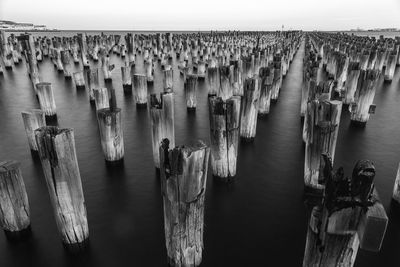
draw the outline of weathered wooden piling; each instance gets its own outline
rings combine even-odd
[[[152,140],[153,156],[155,166],[158,170],[160,167],[160,145],[163,139],[167,138],[169,141],[171,146],[174,147],[175,145],[174,117],[174,97],[172,92],[165,92],[160,94],[160,98],[158,99],[156,94],[151,94],[150,97],[149,113],[151,125]]]
[[[136,101],[136,105],[139,107],[145,107],[147,104],[147,95],[148,91],[147,82],[148,81],[146,76],[144,75],[138,74],[134,74],[133,77],[133,85],[135,96]]]
[[[50,118],[56,116],[56,106],[52,88],[51,83],[43,82],[41,82],[36,84],[37,92],[41,109],[45,112],[45,116]]]
[[[216,67],[208,67],[207,70],[207,75],[208,91],[208,95],[210,96],[214,96],[218,94],[220,86],[219,75],[218,68]]]
[[[97,114],[101,141],[101,143],[106,162],[116,162],[122,160],[124,156],[124,144],[122,123],[121,114],[121,109],[116,106],[115,90],[111,88],[110,92],[111,94],[109,102],[109,108],[98,109]]]
[[[197,75],[192,74],[188,74],[186,77],[186,82],[184,83],[184,87],[186,102],[188,111],[189,110],[194,110],[196,109],[197,101],[196,93],[198,84],[198,80]]]
[[[266,67],[262,67],[259,69],[260,87],[260,93],[258,109],[258,114],[263,115],[268,114],[270,110],[271,91],[274,77],[274,73],[273,69]]]
[[[305,127],[307,128],[305,139],[306,144],[305,153],[304,180],[306,187],[313,189],[320,190],[324,188],[322,173],[320,173],[321,157],[321,153],[330,153],[333,162],[335,154],[336,145],[342,107],[342,102],[337,100],[329,101],[311,100],[308,104],[305,123]]]
[[[82,65],[83,63],[84,68],[90,68],[90,64],[88,58],[88,49],[87,45],[86,34],[84,33],[78,33],[78,40],[79,48],[80,46]]]
[[[144,63],[144,67],[147,79],[147,82],[152,83],[154,80],[153,72],[154,73],[153,67],[153,63],[151,58],[147,59],[146,59]]]
[[[56,220],[57,226],[64,243],[70,245],[80,244],[87,240],[89,236],[88,224],[80,173],[76,154],[74,134],[73,129],[50,126],[45,126],[36,130],[35,133],[40,158]]]
[[[249,78],[244,80],[244,94],[241,101],[241,111],[240,132],[240,136],[244,139],[250,141],[254,140],[256,134],[257,118],[259,102],[260,88],[258,82],[258,78]]]
[[[122,84],[124,93],[128,94],[132,93],[132,82],[131,71],[131,67],[128,65],[124,65],[126,66],[121,66],[121,70]]]
[[[394,185],[392,198],[399,204],[400,204],[400,163],[399,163],[396,176],[395,183]]]
[[[219,84],[220,86],[219,91],[217,95],[218,96],[225,100],[233,96],[233,91],[231,85],[231,67],[229,66],[220,66],[219,69]]]
[[[351,103],[349,107],[350,108],[351,116],[350,118],[352,122],[357,123],[355,124],[365,125],[369,118],[370,114],[375,111],[375,107],[376,106],[372,105],[375,94],[376,89],[380,76],[380,72],[376,70],[369,70],[365,71],[361,70],[360,75],[358,81],[357,89],[354,96],[354,102]]]
[[[83,71],[78,71],[80,72],[74,72],[73,74],[73,78],[76,88],[76,89],[80,90],[78,89],[85,89],[85,80]]]
[[[64,77],[67,79],[70,79],[72,75],[72,65],[71,58],[69,52],[69,51],[62,50],[61,52],[60,50],[60,55],[63,68]]]
[[[345,96],[343,100],[344,104],[351,104],[354,100],[354,95],[356,91],[359,77],[360,75],[360,67],[358,62],[350,62],[349,64],[347,77],[345,85]]]
[[[160,171],[161,177],[164,212],[164,222],[166,245],[169,265],[178,267],[182,266],[199,266],[202,260],[204,219],[204,211],[206,183],[210,150],[203,142],[199,141],[196,146],[188,146],[176,147],[170,150],[168,139],[164,139],[160,148]]]
[[[32,110],[23,111],[22,113],[22,117],[26,133],[28,139],[28,143],[31,150],[36,152],[39,150],[38,149],[35,137],[35,130],[44,126],[46,126],[45,115],[44,111],[43,111],[39,109],[30,109]]]
[[[165,92],[173,92],[173,69],[171,68],[165,68],[167,69],[163,70],[163,88]]]
[[[343,168],[339,168],[336,172],[332,171],[332,162],[330,162],[327,155],[323,155],[325,165],[324,169],[326,184],[322,204],[313,209],[309,223],[303,263],[303,267],[313,266],[318,267],[330,266],[334,267],[353,266],[356,258],[359,247],[366,250],[376,252],[380,250],[386,230],[388,222],[388,218],[384,209],[374,188],[373,180],[375,175],[375,169],[373,163],[367,160],[361,160],[356,163],[351,178],[345,178]]]
[[[115,66],[114,64],[110,64],[110,58],[107,52],[103,49],[101,51],[101,62],[102,66],[101,66],[103,74],[104,79],[106,82],[110,82],[112,79],[112,72]]]
[[[94,91],[96,88],[100,88],[100,81],[99,77],[98,68],[94,68],[96,69],[88,69],[84,70],[84,75],[86,87],[87,87],[89,96],[89,100],[91,103],[95,103],[95,100]]]
[[[238,96],[242,96],[243,94],[243,88],[242,69],[241,65],[242,61],[240,60],[233,60],[235,61],[230,61],[230,65],[232,66],[230,70],[231,70],[232,85],[233,95]]]
[[[98,111],[101,109],[109,108],[109,99],[108,89],[104,87],[99,87],[101,88],[95,88],[93,91],[95,102],[96,107],[96,111]]]
[[[125,37],[126,45],[128,56],[128,61],[130,65],[134,65],[135,61],[135,51],[134,34],[132,33],[128,33]]]
[[[388,82],[391,82],[394,76],[395,71],[396,67],[397,59],[397,55],[396,51],[390,51],[390,53],[388,53],[387,59],[387,63],[384,74],[384,80]]]
[[[281,61],[278,61],[278,59],[276,57],[274,63],[274,78],[272,86],[271,95],[271,99],[275,101],[278,99],[280,89],[282,85],[282,68]]]
[[[0,162],[0,222],[4,232],[14,234],[29,229],[30,225],[30,212],[28,198],[20,167],[20,163],[16,161],[11,160],[7,161]]]
[[[241,96],[234,96],[224,101],[221,97],[209,97],[210,136],[211,144],[211,162],[212,172],[214,176],[222,179],[223,180],[228,180],[236,175],[236,168],[238,151],[240,118],[240,108]]]

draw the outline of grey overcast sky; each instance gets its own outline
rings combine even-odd
[[[320,30],[345,30],[359,27],[364,29],[377,28],[400,28],[400,0],[238,0],[200,0],[196,1],[182,0],[143,0],[137,1],[119,0],[0,0],[0,19],[39,24],[44,24],[50,28],[77,30],[227,30],[272,30],[281,29],[282,25],[287,29]]]

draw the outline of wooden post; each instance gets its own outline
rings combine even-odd
[[[254,140],[256,134],[257,118],[259,102],[260,88],[258,84],[258,78],[258,77],[245,79],[244,84],[244,94],[242,98],[241,105],[240,135],[244,139],[250,141]]]
[[[30,109],[32,110],[24,111],[22,112],[22,116],[24,125],[28,140],[28,143],[31,150],[36,152],[39,150],[38,149],[35,137],[35,130],[41,127],[46,126],[45,115],[45,114],[42,110],[38,109]]]
[[[365,126],[366,122],[368,121],[369,117],[372,112],[371,107],[374,111],[374,106],[372,105],[375,94],[376,89],[380,76],[380,72],[376,70],[369,70],[365,71],[361,70],[359,78],[358,83],[357,89],[354,96],[354,102],[350,104],[351,120],[353,122],[360,125]]]
[[[333,161],[335,155],[335,151],[342,107],[342,102],[334,100],[332,101],[327,101],[313,100],[308,103],[306,126],[308,130],[306,138],[305,159],[304,176],[305,186],[314,189],[319,190],[324,189],[322,173],[320,173],[321,157],[321,153],[329,153],[331,156]]]
[[[219,74],[218,69],[217,67],[208,67],[207,69],[207,73],[208,91],[208,95],[210,96],[214,96],[218,94],[220,86]]]
[[[146,107],[147,105],[147,96],[148,90],[147,85],[148,77],[144,76],[146,75],[134,74],[133,77],[133,86],[135,94],[136,101],[136,105],[139,107]]]
[[[270,109],[270,104],[272,85],[274,77],[274,70],[268,67],[262,67],[259,69],[260,85],[260,94],[258,110],[258,114],[263,115],[268,114]]]
[[[82,63],[85,69],[86,68],[90,68],[90,64],[88,59],[87,56],[88,54],[87,49],[88,51],[87,45],[86,34],[84,33],[78,33],[78,43],[80,48],[81,54]]]
[[[74,134],[72,129],[49,126],[38,128],[35,132],[40,158],[56,220],[57,226],[64,243],[70,245],[79,244],[85,241],[89,235],[88,224],[86,214],[86,210],[79,168],[76,154]]]
[[[89,97],[89,99],[91,103],[95,103],[95,98],[94,91],[96,88],[100,88],[100,83],[98,71],[98,68],[94,69],[90,69],[84,70],[85,76],[84,74],[85,79],[85,83],[88,89]]]
[[[73,79],[77,90],[84,89],[85,89],[85,80],[83,71],[78,71],[80,72],[74,72],[73,75]]]
[[[102,147],[106,162],[115,162],[123,160],[124,154],[124,149],[123,130],[121,116],[121,109],[116,107],[115,89],[110,89],[111,96],[109,102],[109,108],[104,108],[97,111],[98,120],[101,142]]]
[[[231,68],[232,74],[231,72],[232,83],[233,95],[238,96],[243,96],[243,87],[242,70],[242,66],[241,68],[242,61],[240,60],[233,60],[235,61],[230,61]]]
[[[241,96],[233,96],[225,101],[218,97],[210,97],[209,100],[210,135],[211,143],[211,162],[212,172],[215,177],[218,177],[224,180],[228,180],[236,175],[236,167],[238,151],[240,116],[240,106]]]
[[[66,79],[70,79],[72,75],[72,67],[70,55],[68,50],[63,50],[65,51],[60,51],[61,63],[62,61],[64,76]]]
[[[149,58],[145,60],[144,65],[146,75],[147,79],[147,82],[152,83],[153,83],[154,79],[153,73],[154,73],[153,67],[153,63],[151,58]]]
[[[45,82],[41,82],[37,84],[36,85],[37,90],[40,106],[41,108],[44,112],[46,117],[51,119],[52,118],[56,117],[56,106],[52,88],[50,83]]]
[[[7,69],[11,70],[12,68],[12,53],[9,46],[7,39],[5,36],[5,32],[6,31],[2,30],[0,32],[0,63],[3,62],[5,69]]]
[[[387,60],[387,64],[385,70],[384,76],[384,80],[388,82],[391,82],[394,76],[395,71],[396,67],[397,59],[397,55],[396,51],[390,51],[388,54]]]
[[[360,75],[360,67],[358,62],[350,62],[349,64],[347,78],[345,85],[345,93],[344,104],[349,104],[353,102],[354,100],[354,95],[356,91],[359,77]]]
[[[133,33],[129,33],[125,36],[127,51],[128,55],[128,59],[129,65],[134,65],[135,61],[135,50],[134,35]]]
[[[113,63],[111,66],[110,62],[110,58],[108,54],[105,50],[106,49],[101,49],[101,60],[103,75],[104,79],[106,82],[110,82],[112,79],[112,70],[113,70],[115,66]]]
[[[326,178],[326,185],[322,204],[313,209],[309,223],[303,263],[303,267],[307,267],[311,266],[318,267],[330,266],[335,267],[342,267],[344,266],[353,267],[359,247],[366,250],[375,252],[380,250],[388,222],[387,216],[383,206],[380,202],[376,191],[374,188],[373,180],[375,175],[375,169],[371,161],[365,160],[358,161],[355,167],[351,178],[345,178],[343,168],[338,169],[335,173],[332,170],[332,162],[329,162],[328,155],[323,155],[325,163],[324,171]]]
[[[172,92],[166,92],[160,93],[160,97],[158,100],[156,94],[150,94],[150,100],[149,113],[150,117],[151,125],[153,156],[155,166],[158,170],[160,167],[160,157],[159,153],[160,149],[160,145],[163,139],[167,138],[170,142],[171,146],[175,146],[174,118],[174,97]]]
[[[399,204],[400,204],[400,163],[399,163],[396,176],[395,183],[394,185],[392,198]]]
[[[196,94],[198,82],[197,76],[193,74],[188,74],[186,78],[186,82],[184,84],[184,88],[186,100],[187,108],[189,110],[196,110],[197,100]]]
[[[30,215],[28,197],[26,191],[25,185],[23,180],[19,162],[10,160],[11,161],[4,161],[0,163],[0,222],[3,229],[7,233],[17,233],[30,228]]]
[[[173,92],[173,72],[172,68],[165,68],[167,69],[163,70],[163,83],[164,91],[167,92]]]
[[[220,66],[219,68],[220,88],[218,94],[218,96],[225,100],[233,96],[233,91],[231,85],[231,67],[229,66]]]
[[[176,147],[169,151],[169,143],[168,139],[164,139],[160,148],[160,169],[164,210],[164,222],[166,245],[169,265],[174,266],[199,266],[202,260],[203,240],[205,192],[210,150],[201,140],[196,146],[187,146]]]
[[[108,89],[104,87],[99,87],[101,88],[95,88],[93,91],[95,100],[96,110],[97,111],[99,111],[101,109],[109,108],[109,100]]]
[[[274,61],[274,79],[272,87],[271,95],[271,99],[276,101],[278,98],[280,89],[282,85],[282,72],[281,61]]]
[[[128,65],[124,65],[126,66],[121,66],[121,72],[122,80],[123,90],[125,94],[129,94],[132,93],[132,82],[131,71],[131,67]]]

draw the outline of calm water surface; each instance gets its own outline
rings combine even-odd
[[[60,126],[74,128],[77,154],[82,180],[88,216],[90,236],[90,246],[85,252],[75,255],[64,250],[56,226],[40,162],[31,156],[21,117],[21,111],[28,108],[40,108],[23,63],[0,76],[0,160],[13,159],[20,161],[31,208],[32,236],[29,240],[15,244],[8,242],[4,234],[0,232],[0,266],[128,266],[166,266],[166,251],[164,241],[162,199],[160,193],[160,182],[155,171],[152,158],[150,127],[147,111],[137,109],[133,97],[123,94],[120,67],[123,61],[113,54],[110,60],[116,65],[112,85],[116,90],[117,103],[122,109],[125,146],[124,167],[112,168],[106,166],[102,153],[94,108],[89,103],[87,92],[76,90],[73,82],[64,79],[63,74],[59,74],[48,59],[41,63],[40,70],[43,80],[52,83]],[[236,182],[228,185],[218,183],[208,176],[206,196],[203,266],[302,266],[309,209],[304,203],[303,192],[304,147],[301,136],[302,126],[299,114],[301,93],[302,65],[304,48],[302,44],[284,81],[278,103],[272,104],[270,115],[258,119],[257,136],[253,144],[240,144]],[[343,166],[349,175],[356,161],[362,158],[373,160],[377,170],[376,185],[390,219],[387,233],[381,253],[359,252],[355,266],[398,266],[400,245],[400,210],[391,205],[391,193],[400,157],[400,92],[399,83],[400,73],[398,68],[392,84],[380,83],[375,98],[377,109],[365,128],[351,128],[348,111],[343,110],[334,166]],[[194,114],[187,113],[183,90],[183,81],[174,58],[175,114],[176,144],[190,144],[199,139],[209,142],[209,127],[206,83],[200,80],[197,94],[198,108]],[[149,87],[150,92],[162,92],[161,66],[156,62],[154,86]],[[143,69],[143,60],[139,57],[136,67],[140,73]]]

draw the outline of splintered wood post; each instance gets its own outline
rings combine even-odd
[[[104,87],[100,87],[102,88],[97,88],[93,90],[95,100],[96,110],[99,111],[100,109],[109,108],[109,100],[108,89]]]
[[[259,69],[260,85],[260,94],[258,110],[258,114],[263,115],[268,114],[270,110],[270,106],[271,94],[272,86],[274,75],[273,69],[266,67],[262,67]]]
[[[83,71],[78,71],[80,72],[74,72],[73,74],[73,78],[76,88],[76,89],[80,90],[81,89],[85,89],[85,82],[84,75]]]
[[[160,157],[159,153],[160,149],[160,144],[163,139],[167,138],[170,142],[171,146],[174,147],[175,145],[174,118],[174,97],[172,92],[165,92],[160,94],[160,98],[158,99],[156,94],[151,94],[150,97],[149,116],[150,116],[152,139],[153,157],[155,166],[158,170],[160,167]]]
[[[393,190],[393,194],[392,198],[399,204],[400,204],[400,163],[399,163],[396,176],[395,182]]]
[[[153,67],[153,63],[151,58],[147,58],[144,63],[144,67],[147,79],[147,82],[152,83],[153,83],[154,79],[153,72],[154,72]]]
[[[104,108],[97,111],[98,120],[101,142],[102,147],[106,162],[115,162],[123,160],[124,154],[124,150],[123,129],[121,115],[121,109],[116,107],[115,90],[111,88],[111,97],[109,103],[109,108]]]
[[[147,82],[148,81],[146,76],[144,75],[138,74],[134,74],[133,77],[133,85],[135,96],[136,101],[136,105],[139,107],[146,107],[147,105],[147,95],[148,91]]]
[[[124,65],[126,66],[121,66],[121,73],[123,89],[124,93],[128,94],[132,93],[132,82],[131,71],[131,67],[128,65]]]
[[[44,126],[46,126],[45,115],[45,114],[42,110],[38,109],[30,109],[32,110],[24,111],[22,112],[22,116],[24,125],[28,140],[28,143],[31,150],[36,152],[39,150],[38,149],[35,137],[35,130]]]
[[[128,61],[130,65],[133,65],[135,61],[135,49],[134,38],[134,34],[132,33],[128,33],[125,37],[127,50],[128,56]]]
[[[214,96],[218,94],[220,86],[219,76],[218,69],[217,67],[210,67],[207,69],[207,73],[208,91],[208,95],[210,96]]]
[[[329,153],[333,162],[334,158],[342,107],[342,102],[334,100],[332,101],[325,101],[313,100],[308,103],[307,114],[306,113],[307,119],[306,121],[308,129],[306,139],[304,177],[305,186],[312,189],[321,190],[324,188],[322,172],[320,172],[321,158],[321,153]]]
[[[229,66],[223,66],[219,67],[219,76],[220,80],[219,81],[220,87],[219,91],[217,95],[223,99],[224,100],[225,100],[233,96],[233,91],[231,87],[231,67]]]
[[[163,70],[163,88],[165,92],[173,92],[173,72],[172,68],[165,68],[167,69]]]
[[[314,207],[309,223],[303,262],[303,267],[323,267],[327,266],[336,267],[353,267],[359,247],[365,250],[375,252],[380,250],[386,230],[388,222],[388,218],[382,204],[374,187],[373,181],[375,174],[375,168],[372,162],[365,160],[359,160],[354,168],[351,178],[344,177],[343,167],[334,172],[332,166],[329,156],[325,154],[323,156],[325,164],[324,168],[326,183],[322,204]]]
[[[46,117],[51,118],[57,117],[56,116],[56,106],[52,88],[50,83],[45,82],[41,82],[37,84],[36,83],[37,92],[41,109],[44,111]]]
[[[74,134],[73,129],[64,128],[60,128],[52,126],[47,126],[37,129],[35,132],[41,162],[55,216],[58,229],[62,237],[64,243],[70,245],[79,245],[89,238],[89,232],[85,205],[80,173],[76,154]]]
[[[114,64],[110,65],[110,58],[108,53],[103,49],[102,48],[101,55],[101,61],[104,80],[109,83],[112,79],[112,70],[113,70],[115,66],[113,65]]]
[[[188,74],[186,78],[186,82],[184,83],[184,87],[186,102],[188,111],[189,110],[195,110],[196,108],[197,103],[196,90],[197,92],[198,79],[196,75],[192,74]]]
[[[88,58],[87,59],[88,53],[88,49],[87,44],[86,35],[84,32],[83,34],[79,33],[78,36],[78,40],[79,48],[80,46],[82,65],[83,63],[84,68],[89,68],[90,66],[90,64]]]
[[[60,51],[61,63],[62,61],[64,77],[67,79],[70,79],[72,75],[72,64],[70,54],[68,50],[63,50],[65,51]]]
[[[351,104],[354,100],[354,95],[356,91],[359,77],[360,75],[360,66],[358,62],[350,62],[349,64],[347,77],[345,85],[345,91],[344,104]]]
[[[225,101],[218,97],[210,97],[209,100],[210,135],[211,143],[211,166],[213,175],[224,180],[228,180],[236,175],[236,169],[238,150],[240,119],[240,105],[241,100],[240,96],[233,96]]]
[[[362,126],[366,126],[365,125],[369,119],[377,85],[380,77],[380,72],[376,70],[366,70],[368,71],[361,70],[358,82],[357,89],[354,96],[354,102],[350,104],[349,108],[351,113],[351,118],[350,116],[351,121]]]
[[[85,78],[85,83],[88,89],[89,97],[89,99],[91,103],[95,103],[95,98],[94,91],[96,88],[100,88],[100,81],[98,71],[99,71],[97,67],[96,69],[90,69],[84,70],[85,74],[84,76]]]
[[[258,112],[260,89],[258,83],[258,78],[249,78],[244,80],[244,94],[241,100],[241,108],[240,131],[240,136],[244,139],[250,141],[254,140],[256,134],[257,116]]]
[[[206,183],[210,150],[201,140],[196,146],[187,146],[176,147],[170,150],[168,139],[164,139],[160,147],[160,171],[161,177],[164,212],[164,222],[166,245],[169,265],[177,267],[184,266],[199,266],[202,260],[204,220],[204,210]]]
[[[28,198],[20,167],[20,163],[16,161],[10,160],[8,161],[4,161],[0,163],[0,222],[3,230],[9,233],[17,233],[24,230],[28,230],[30,226],[30,214]]]

